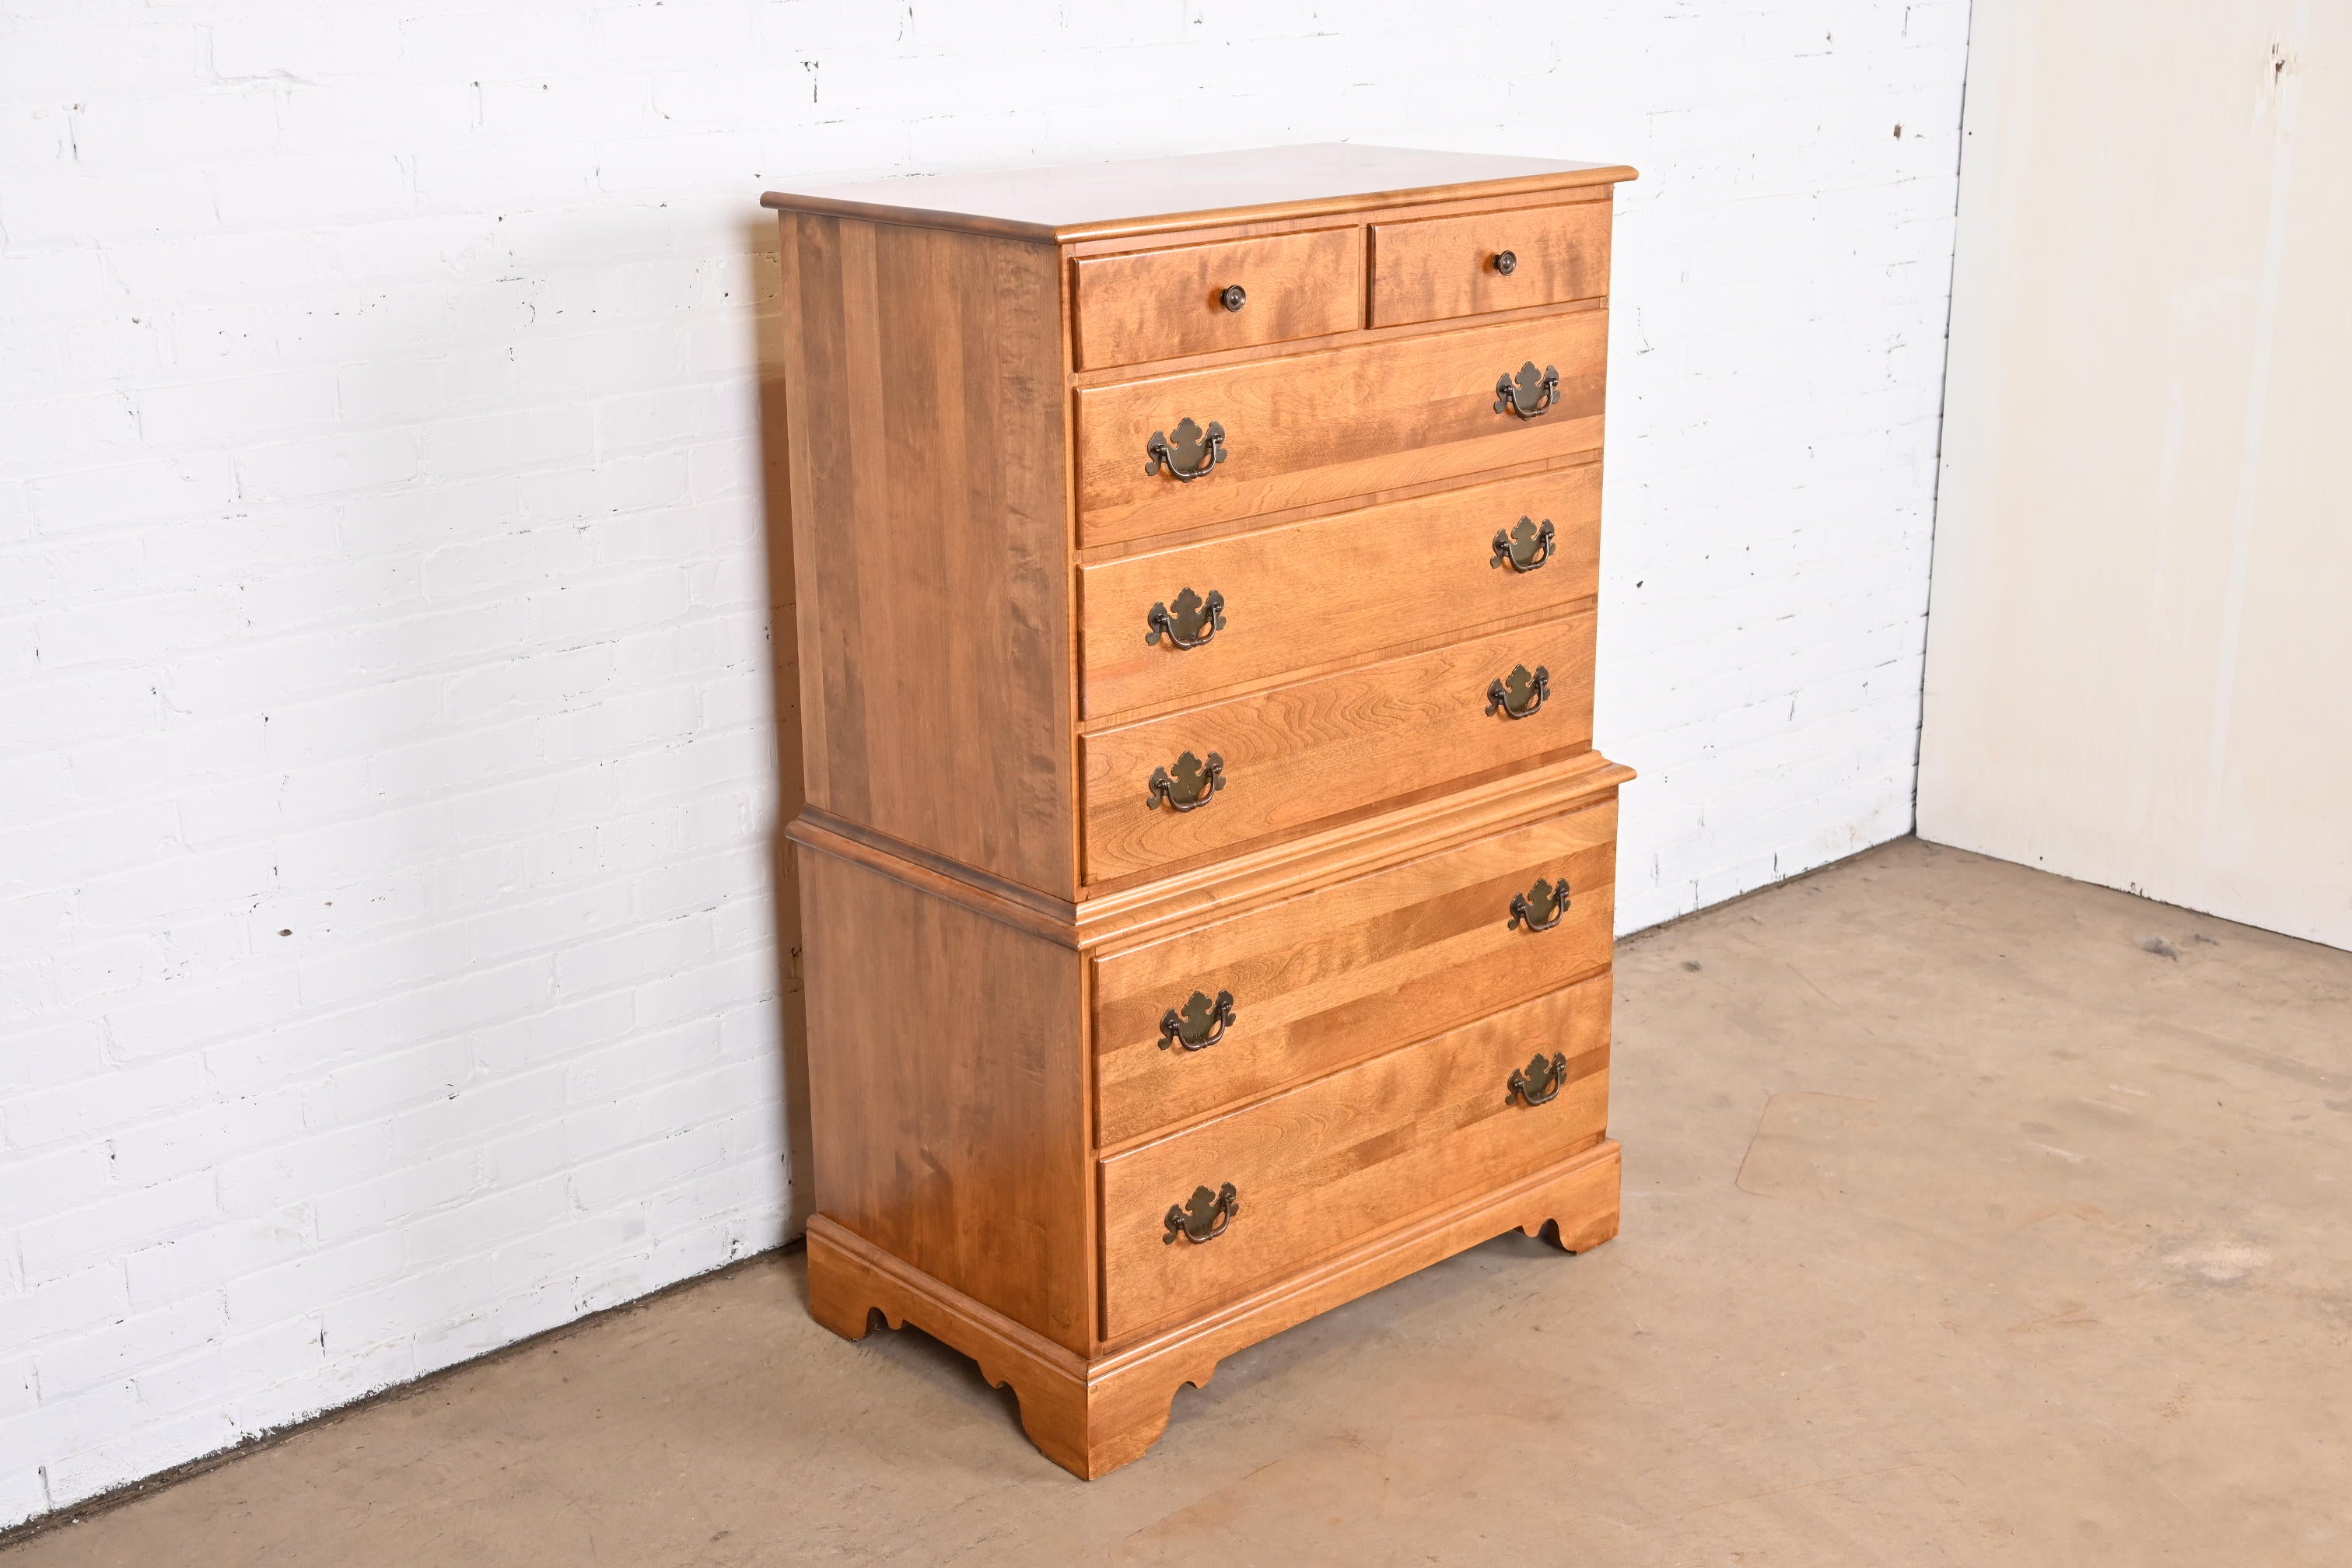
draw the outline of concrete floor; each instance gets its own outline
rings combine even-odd
[[[1625,943],[1621,954],[1615,1126],[1628,1158],[1622,1237],[1575,1259],[1516,1236],[1497,1240],[1228,1361],[1211,1389],[1180,1394],[1167,1438],[1141,1462],[1089,1486],[1033,1452],[1009,1403],[959,1357],[913,1331],[844,1343],[806,1319],[799,1256],[775,1256],[440,1380],[0,1553],[0,1568],[75,1565],[708,1564],[2347,1564],[2352,1543],[2352,956],[1908,840]]]

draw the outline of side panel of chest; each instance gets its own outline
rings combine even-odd
[[[1069,574],[1059,260],[1052,247],[929,228],[797,214],[785,222],[782,260],[789,476],[808,799],[814,806],[988,874],[1066,897],[1073,886]]]
[[[875,871],[804,847],[797,856],[805,926],[810,1103],[816,1181],[823,1210],[851,1231],[1051,1341],[1078,1352],[1089,1345],[1086,1080],[1081,963],[1077,952]]]

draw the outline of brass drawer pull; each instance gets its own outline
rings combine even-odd
[[[1166,1228],[1163,1245],[1172,1244],[1181,1233],[1192,1244],[1203,1244],[1223,1235],[1237,1212],[1237,1192],[1233,1184],[1226,1183],[1214,1192],[1204,1185],[1197,1187],[1188,1204],[1171,1206],[1163,1219]]]
[[[1506,373],[1496,381],[1495,412],[1508,412],[1522,419],[1533,419],[1549,410],[1558,400],[1559,378],[1556,367],[1547,365],[1540,375],[1530,360],[1515,375]]]
[[[1511,918],[1507,929],[1525,929],[1532,932],[1548,931],[1558,925],[1570,907],[1570,890],[1568,879],[1564,876],[1556,882],[1541,879],[1528,892],[1515,896],[1510,906]]]
[[[1529,1107],[1544,1105],[1556,1098],[1565,1079],[1567,1065],[1564,1054],[1556,1052],[1548,1059],[1538,1051],[1526,1068],[1514,1070],[1510,1076],[1506,1099],[1507,1105],[1515,1096]]]
[[[1154,603],[1147,616],[1146,645],[1157,646],[1163,637],[1176,649],[1189,649],[1207,645],[1225,625],[1225,599],[1220,591],[1212,590],[1204,600],[1187,585],[1177,595],[1171,608],[1169,603]]]
[[[1243,286],[1237,283],[1226,286],[1220,293],[1219,300],[1224,310],[1230,312],[1237,312],[1244,309],[1247,297]]]
[[[1507,719],[1519,720],[1530,717],[1538,712],[1549,696],[1549,667],[1538,666],[1531,675],[1525,665],[1517,665],[1507,677],[1496,679],[1488,687],[1486,712],[1491,715],[1500,711]]]
[[[1491,564],[1496,567],[1508,565],[1514,573],[1524,574],[1538,570],[1551,558],[1556,547],[1556,531],[1552,520],[1547,519],[1538,526],[1524,515],[1511,530],[1498,530],[1492,542],[1493,558]]]
[[[1513,251],[1507,249],[1496,253],[1491,259],[1492,268],[1499,274],[1509,277],[1515,271],[1518,262]]]
[[[1147,806],[1155,807],[1163,802],[1176,812],[1190,812],[1212,804],[1214,794],[1224,787],[1222,755],[1213,751],[1204,764],[1189,750],[1181,755],[1172,773],[1166,767],[1156,768],[1148,783]]]
[[[1213,420],[1204,432],[1187,416],[1177,425],[1172,441],[1166,432],[1155,431],[1147,445],[1147,475],[1156,475],[1163,468],[1179,482],[1188,483],[1205,475],[1230,455],[1224,446],[1225,433],[1220,424]]]
[[[1213,1002],[1205,994],[1195,991],[1181,1011],[1171,1006],[1160,1019],[1159,1047],[1165,1050],[1180,1044],[1188,1052],[1203,1050],[1218,1043],[1236,1019],[1232,993],[1221,989]]]

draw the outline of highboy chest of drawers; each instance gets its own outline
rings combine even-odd
[[[1237,1349],[1513,1227],[1581,1251],[1616,1232],[1620,1157],[1606,1128],[1618,767],[1591,749],[1612,199],[1626,166],[1323,145],[767,195],[781,216],[785,409],[807,807],[791,826],[802,900],[815,1211],[807,1239],[812,1311],[845,1337],[910,1322],[975,1359],[1048,1458],[1086,1477],[1136,1459],[1165,1429],[1173,1395]]]

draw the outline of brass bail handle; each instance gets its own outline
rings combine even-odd
[[[1226,1183],[1214,1192],[1205,1185],[1198,1186],[1187,1204],[1171,1205],[1164,1216],[1164,1245],[1173,1244],[1180,1235],[1193,1245],[1203,1244],[1223,1235],[1238,1210],[1236,1189],[1232,1183]]]
[[[1555,1052],[1548,1059],[1538,1051],[1525,1069],[1514,1069],[1509,1078],[1506,1099],[1507,1105],[1514,1097],[1531,1108],[1548,1103],[1558,1096],[1566,1079],[1567,1064],[1564,1053]]]
[[[1171,770],[1166,766],[1156,768],[1148,782],[1147,807],[1156,807],[1163,804],[1179,813],[1198,810],[1213,803],[1216,792],[1224,788],[1223,760],[1219,752],[1211,752],[1204,765],[1192,751],[1183,752]]]
[[[1556,530],[1553,521],[1548,518],[1538,525],[1524,515],[1513,528],[1497,531],[1492,541],[1492,567],[1508,566],[1515,574],[1531,573],[1542,567],[1552,557],[1556,548]]]
[[[1532,419],[1547,412],[1558,400],[1560,376],[1556,367],[1548,365],[1539,374],[1530,360],[1515,374],[1506,372],[1496,384],[1496,397],[1494,406],[1496,413],[1509,413],[1521,419]]]
[[[1160,1048],[1165,1050],[1180,1045],[1186,1052],[1202,1051],[1220,1042],[1236,1020],[1231,991],[1220,990],[1213,1000],[1203,993],[1195,990],[1181,1009],[1171,1007],[1164,1013],[1160,1024]]]
[[[1494,679],[1487,689],[1486,712],[1489,715],[1499,713],[1508,720],[1525,720],[1538,712],[1549,696],[1549,674],[1548,667],[1539,665],[1531,673],[1525,665],[1517,665],[1507,676]]]
[[[1183,650],[1207,646],[1225,626],[1226,601],[1221,591],[1213,589],[1204,599],[1187,585],[1170,602],[1155,602],[1147,614],[1146,645],[1158,646],[1163,639],[1174,649]]]
[[[1221,424],[1212,420],[1204,432],[1189,416],[1179,421],[1172,437],[1167,432],[1154,431],[1147,444],[1147,477],[1164,471],[1182,484],[1203,477],[1230,456],[1225,445],[1225,433]]]
[[[1558,926],[1571,906],[1569,879],[1564,875],[1556,881],[1542,878],[1527,892],[1516,895],[1510,905],[1510,918],[1507,929],[1538,932],[1547,931]]]

